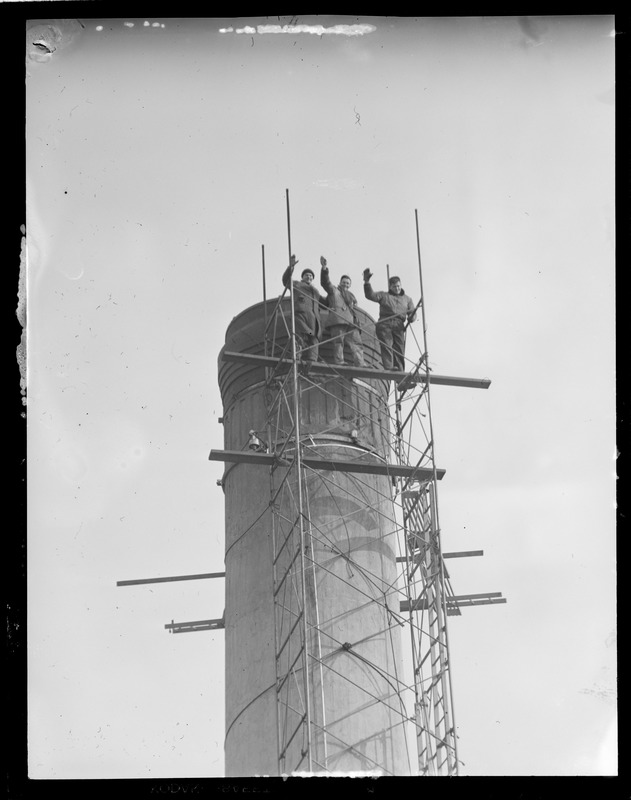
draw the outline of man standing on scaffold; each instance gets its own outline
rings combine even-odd
[[[376,333],[380,343],[383,366],[385,370],[405,371],[405,355],[406,321],[410,323],[416,320],[416,309],[411,298],[404,293],[401,284],[400,278],[394,276],[389,279],[389,292],[380,291],[376,292],[372,289],[370,282],[372,274],[368,268],[363,271],[365,297],[369,300],[379,303],[380,309],[379,317],[376,327]]]
[[[295,329],[297,344],[301,351],[300,356],[303,361],[318,361],[319,343],[322,337],[322,325],[320,313],[320,307],[326,307],[327,298],[321,296],[313,283],[316,273],[310,268],[305,268],[302,272],[300,281],[290,280],[297,262],[295,255],[291,255],[290,264],[283,274],[282,281],[285,287],[293,290],[294,301]]]
[[[338,287],[334,286],[330,279],[327,261],[324,257],[320,257],[321,269],[321,285],[327,293],[329,313],[327,327],[332,340],[334,364],[344,364],[344,343],[348,344],[354,366],[365,366],[362,344],[355,312],[357,301],[355,295],[350,291],[351,281],[350,277],[342,274]]]

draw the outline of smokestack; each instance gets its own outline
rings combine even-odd
[[[293,418],[294,388],[291,372],[272,373],[267,367],[223,360],[223,351],[264,355],[265,321],[273,319],[276,301],[265,301],[243,311],[229,325],[219,365],[226,450],[249,453],[249,461],[227,464],[224,476],[226,535],[226,723],[225,756],[227,777],[290,774],[295,771],[330,773],[378,772],[385,775],[411,774],[405,736],[406,714],[401,701],[401,649],[396,590],[396,532],[389,476],[370,473],[370,465],[382,465],[389,460],[388,382],[382,380],[303,376],[298,380],[299,443]],[[382,368],[372,318],[359,310],[366,364]],[[278,355],[287,342],[286,329],[277,322],[290,315],[289,301],[283,300],[270,333],[275,349],[266,355]],[[345,461],[368,466],[366,472],[316,468],[319,461]],[[310,463],[299,474],[294,461],[297,446]],[[331,361],[330,344],[320,348],[324,361]],[[274,453],[282,458],[272,464]],[[262,463],[248,463],[259,456]]]

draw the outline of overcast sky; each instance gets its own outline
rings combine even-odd
[[[169,635],[165,623],[222,616],[224,605],[222,580],[118,588],[115,581],[223,570],[222,465],[207,461],[208,451],[224,446],[216,361],[230,319],[262,298],[261,244],[266,248],[267,297],[278,295],[288,257],[284,191],[291,199],[293,249],[304,268],[326,255],[333,277],[348,272],[361,296],[361,271],[368,266],[384,289],[387,263],[416,301],[419,291],[414,212],[418,209],[431,365],[436,373],[492,379],[488,391],[436,386],[432,394],[437,461],[447,473],[438,490],[444,550],[484,549],[485,556],[449,562],[455,593],[502,591],[508,604],[467,610],[449,622],[455,712],[463,775],[600,775],[616,773],[616,716],[614,282],[614,22],[611,16],[420,18],[315,16],[306,18],[33,20],[27,36],[28,480],[29,775],[34,778],[211,777],[223,775],[223,632]]]

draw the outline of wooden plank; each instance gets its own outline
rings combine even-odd
[[[193,632],[205,630],[218,630],[225,629],[225,620],[223,617],[220,619],[215,619],[184,622],[165,624],[164,627],[174,633]]]
[[[230,463],[245,463],[256,464],[269,467],[277,465],[289,466],[292,463],[283,459],[278,459],[274,454],[260,453],[248,450],[237,451],[211,450],[208,458],[212,461],[220,461]]]
[[[447,609],[452,608],[471,607],[481,605],[506,603],[508,601],[500,595],[502,593],[488,593],[481,594],[447,597],[446,602]],[[418,599],[413,602],[413,610],[424,610],[428,608],[427,599]],[[408,600],[400,602],[400,612],[408,612],[410,609],[410,604]]]
[[[472,607],[482,605],[503,604],[507,603],[507,599],[503,597],[489,597],[491,598],[469,599],[471,600],[464,599],[460,600],[456,603],[454,605],[459,608],[468,607]],[[448,601],[447,608],[450,605]]]
[[[443,553],[443,558],[456,558],[463,557],[484,556],[484,550],[473,550],[471,551],[459,551]]]
[[[485,552],[481,550],[474,551],[464,551],[443,553],[442,555],[444,559],[460,557],[465,557],[482,556]],[[396,560],[399,563],[406,563],[408,560],[413,563],[417,563],[419,559],[418,555],[412,555],[411,553],[409,559],[404,556],[397,557]]]
[[[433,478],[433,470],[420,467],[387,463],[348,461],[333,459],[315,459],[302,457],[302,463],[306,466],[316,469],[381,475],[385,476],[415,478],[422,480],[429,480]],[[436,469],[436,476],[438,480],[442,479],[445,473],[445,469]]]
[[[428,468],[379,462],[366,462],[336,459],[324,459],[304,457],[301,460],[304,466],[318,470],[348,472],[381,475],[391,477],[403,477],[421,480],[431,480],[434,472]],[[214,461],[221,461],[229,463],[247,463],[270,467],[275,465],[290,466],[293,462],[277,459],[275,455],[250,451],[233,451],[211,450],[208,459]],[[436,469],[436,479],[441,480],[445,473],[445,469]]]
[[[153,578],[117,581],[116,586],[125,586],[160,583],[169,582],[204,579],[225,577],[225,572],[218,572],[214,573],[192,574],[191,575],[173,576]]]
[[[373,369],[368,367],[359,367],[347,365],[334,365],[321,362],[300,362],[300,369],[306,371],[311,377],[324,376],[339,376],[351,378],[362,378],[382,380],[392,380],[398,384],[404,382],[406,387],[414,383],[428,383],[427,373],[410,373],[392,370]],[[279,365],[289,368],[293,362],[289,359],[282,359],[266,356],[230,351],[223,351],[220,355],[223,360],[233,362],[249,364],[257,366],[274,368]],[[440,375],[430,375],[429,380],[430,385],[442,385],[457,386],[467,388],[480,388],[487,389],[491,383],[490,379],[485,378],[481,379]]]

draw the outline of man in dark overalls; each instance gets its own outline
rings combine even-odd
[[[315,273],[311,268],[305,268],[302,272],[300,282],[291,279],[297,260],[292,254],[290,264],[283,274],[282,280],[284,287],[293,289],[294,305],[296,342],[302,360],[309,361],[318,361],[318,355],[319,343],[322,337],[322,326],[320,312],[321,307],[326,307],[326,297],[322,297],[317,289],[313,284]]]

